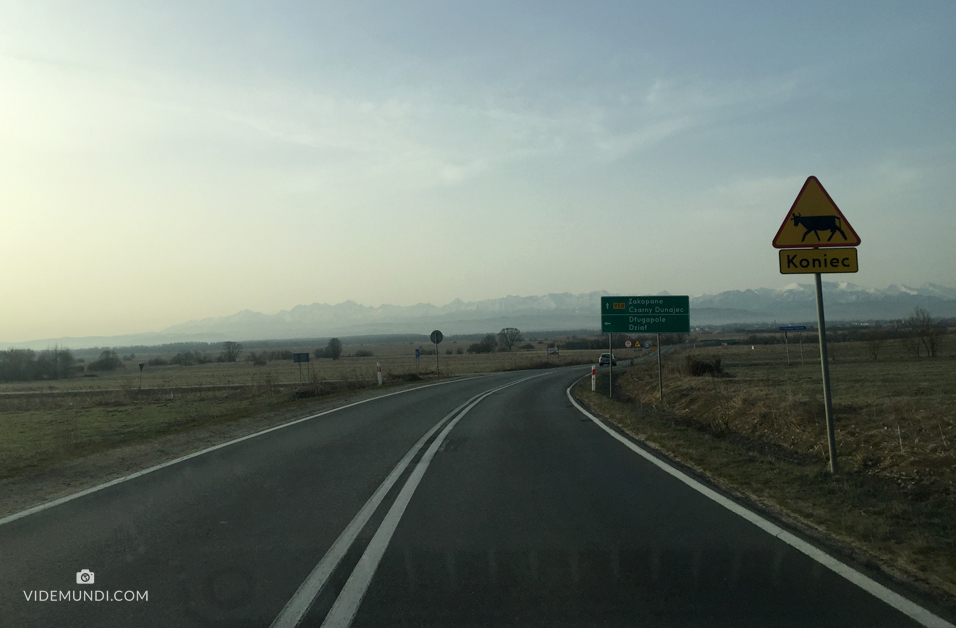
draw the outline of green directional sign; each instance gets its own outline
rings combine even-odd
[[[606,333],[686,333],[690,331],[689,318],[689,296],[628,296],[624,297],[601,297],[601,332]]]

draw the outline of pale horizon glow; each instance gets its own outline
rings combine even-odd
[[[186,321],[252,310],[269,314],[314,302],[407,305],[602,290],[623,294],[705,294],[813,281],[779,274],[771,240],[807,176],[817,176],[861,237],[859,273],[826,278],[866,286],[956,284],[956,132],[955,5],[947,1],[879,6],[863,2],[774,5],[759,2],[589,3],[320,3],[310,4],[171,2],[12,3],[0,4],[0,342],[156,331]]]

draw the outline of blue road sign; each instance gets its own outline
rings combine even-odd
[[[415,357],[416,359],[420,359],[420,349],[416,348],[415,351]]]
[[[781,331],[800,331],[805,330],[808,328],[805,326],[782,326],[778,328]]]

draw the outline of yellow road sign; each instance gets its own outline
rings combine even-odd
[[[783,250],[779,251],[780,273],[785,274],[840,273],[853,273],[858,272],[858,265],[857,248],[836,248],[834,249],[811,249]]]
[[[856,246],[860,244],[860,239],[816,177],[810,176],[805,183],[773,240],[773,247],[778,248],[834,247]]]

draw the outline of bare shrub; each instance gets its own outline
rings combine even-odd
[[[706,375],[715,376],[721,374],[721,360],[718,356],[710,362],[699,359],[695,356],[689,355],[685,357],[685,363],[683,373],[689,376],[698,377]]]

